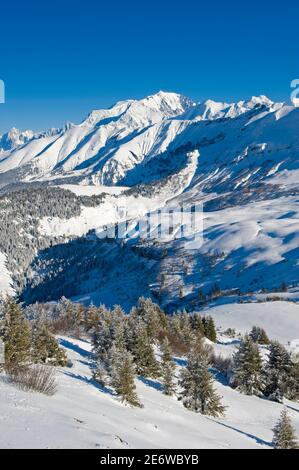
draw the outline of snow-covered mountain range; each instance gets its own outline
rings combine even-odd
[[[263,95],[235,103],[219,103],[209,100],[198,104],[180,94],[161,92],[141,100],[130,100],[119,102],[109,109],[93,111],[80,125],[68,124],[62,129],[38,134],[13,130],[0,139],[0,186],[8,213],[7,200],[18,190],[25,191],[29,202],[32,192],[50,187],[55,207],[42,215],[37,206],[14,219],[18,247],[32,244],[32,254],[21,257],[18,270],[11,261],[14,249],[0,242],[1,258],[6,281],[9,271],[13,279],[18,278],[18,292],[25,288],[28,300],[54,299],[63,294],[109,304],[118,302],[130,307],[141,294],[159,297],[162,303],[169,306],[180,301],[191,308],[201,290],[208,293],[216,282],[224,290],[257,291],[262,288],[273,289],[285,282],[290,288],[298,287],[299,233],[299,108],[282,103],[275,103]],[[128,207],[126,216],[132,227],[142,215],[159,209],[204,203],[204,243],[196,249],[188,249],[188,245],[174,235],[163,241],[155,239],[154,232],[148,241],[136,237],[123,244],[116,241],[112,244],[97,238],[103,227],[121,220],[117,209],[120,205]],[[74,208],[65,216],[53,195],[54,188],[71,191]],[[33,240],[40,237],[43,246]],[[119,273],[119,259],[124,265]],[[34,219],[34,234],[30,217]],[[23,274],[26,281],[19,281]],[[101,203],[96,202],[101,194]]]
[[[80,125],[68,125],[63,129],[37,135],[30,131],[22,133],[14,130],[2,137],[0,144],[2,151],[0,165],[0,173],[22,169],[21,178],[28,181],[62,177],[77,177],[86,182],[109,184],[121,183],[129,177],[132,185],[136,182],[139,173],[154,159],[158,160],[166,152],[176,151],[180,147],[188,144],[206,146],[220,140],[222,144],[215,147],[217,152],[229,152],[234,157],[237,150],[241,154],[249,145],[262,144],[268,150],[275,151],[275,140],[280,147],[279,136],[276,135],[276,128],[282,125],[288,128],[296,123],[299,111],[279,103],[274,103],[264,96],[254,97],[250,100],[231,104],[219,103],[209,100],[198,105],[178,94],[160,92],[155,95],[139,100],[129,100],[118,103],[108,110],[93,111]],[[231,151],[231,140],[234,140],[234,152]],[[209,121],[213,121],[211,128],[206,128]],[[288,143],[294,136],[285,136]],[[236,135],[242,131],[244,135]],[[222,121],[229,118],[229,122]]]

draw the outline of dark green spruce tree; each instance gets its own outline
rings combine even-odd
[[[282,402],[284,396],[288,395],[288,391],[291,386],[292,373],[291,375],[292,367],[292,363],[290,355],[284,346],[277,341],[274,341],[270,343],[268,360],[264,370],[264,380],[265,384],[264,391],[265,396],[274,401]]]
[[[28,321],[25,318],[21,306],[12,299],[10,298],[5,301],[3,308],[4,319],[3,336],[2,338],[5,345],[5,370],[11,372],[16,372],[21,368],[30,363],[31,357],[31,329]]]
[[[174,394],[176,389],[174,378],[175,369],[176,367],[174,362],[172,358],[172,353],[169,341],[166,336],[161,345],[162,357],[161,369],[161,373],[163,389],[163,393],[170,396]]]
[[[280,418],[273,430],[274,433],[272,442],[275,449],[298,449],[298,442],[295,433],[295,431],[293,427],[289,416],[285,408],[281,414]]]
[[[137,335],[135,357],[135,362],[136,366],[137,374],[145,377],[158,378],[160,375],[160,369],[159,364],[155,356],[154,348],[148,335],[146,325],[140,323],[137,329]]]
[[[127,351],[119,351],[114,353],[112,363],[112,378],[111,383],[115,390],[117,394],[121,397],[122,401],[132,406],[136,407],[140,407],[142,406],[139,400],[136,392],[135,377],[136,373],[132,354]]]
[[[195,412],[198,412],[204,415],[209,415],[215,417],[224,415],[225,408],[221,402],[221,398],[214,389],[213,382],[213,378],[208,369],[207,355],[203,354],[203,350],[202,345],[194,344],[188,356],[188,360],[186,368],[182,370],[180,382],[182,390],[181,396],[185,407]]]
[[[46,324],[44,323],[37,323],[33,329],[32,352],[32,358],[33,362],[38,363],[42,363],[49,364],[55,366],[60,366],[65,367],[68,361],[67,356],[64,350],[60,348],[58,343],[55,338],[50,332]]]
[[[233,362],[231,384],[242,393],[249,395],[259,395],[263,387],[262,380],[262,360],[257,343],[253,342],[249,335],[245,335],[241,341],[238,349],[233,357]]]

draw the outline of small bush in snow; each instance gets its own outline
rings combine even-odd
[[[51,396],[55,394],[57,389],[57,386],[55,374],[55,369],[52,367],[40,365],[31,366],[9,372],[7,374],[8,380],[22,390],[27,391],[33,391],[45,394],[46,395]]]

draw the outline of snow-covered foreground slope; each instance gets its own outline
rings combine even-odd
[[[157,381],[137,379],[137,390],[143,404],[144,409],[135,409],[122,405],[109,389],[101,390],[92,382],[89,368],[90,356],[90,345],[85,342],[64,337],[61,341],[73,363],[73,368],[58,370],[59,389],[54,397],[22,392],[0,380],[0,448],[95,448],[100,449],[119,448],[123,449],[146,448],[226,448],[271,448],[272,428],[282,409],[282,405],[255,397],[244,396],[218,381],[216,386],[223,399],[224,404],[228,407],[225,418],[219,419],[205,417],[186,410],[176,399],[164,396]],[[291,402],[286,402],[295,427],[299,433],[299,405]]]

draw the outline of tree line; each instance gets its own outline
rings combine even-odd
[[[250,333],[241,338],[239,346],[231,359],[225,360],[214,354],[213,343],[217,341],[217,332],[213,318],[209,316],[202,316],[197,313],[189,314],[184,311],[168,315],[150,299],[140,298],[137,305],[126,315],[119,305],[110,310],[103,305],[96,307],[92,305],[87,307],[63,298],[56,304],[37,304],[24,308],[10,298],[2,304],[0,312],[1,325],[0,336],[5,344],[5,362],[4,367],[7,372],[13,369],[26,367],[29,363],[67,366],[67,357],[55,338],[55,334],[65,334],[90,339],[92,346],[92,359],[91,370],[93,379],[102,387],[111,387],[123,403],[135,407],[143,407],[137,393],[135,381],[136,376],[159,380],[164,395],[177,397],[188,410],[212,417],[224,416],[226,408],[215,388],[215,373],[222,373],[227,379],[227,384],[244,394],[255,395],[279,402],[286,398],[293,400],[299,400],[299,364],[291,355],[283,345],[276,341],[270,341],[265,331],[261,328],[254,326]],[[288,415],[284,412],[276,428],[276,448],[281,445],[295,447],[296,439]],[[266,358],[261,355],[260,344],[267,351]]]

